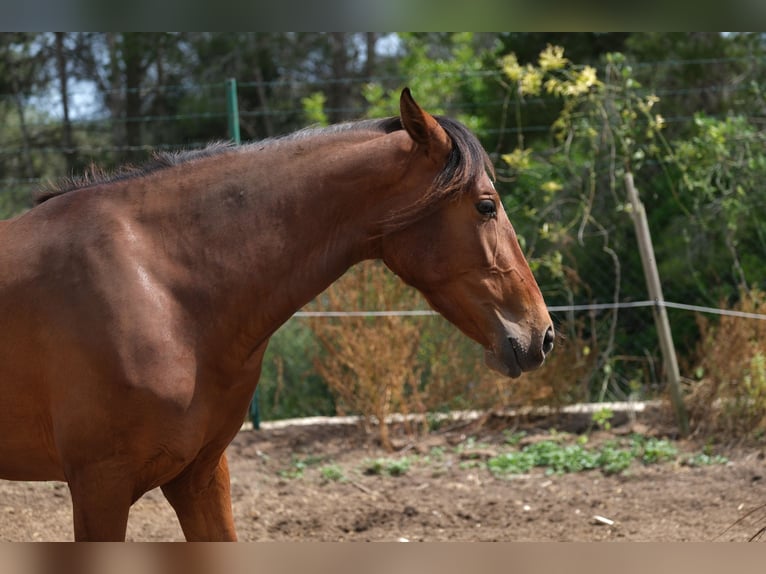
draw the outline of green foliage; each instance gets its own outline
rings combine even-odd
[[[652,464],[669,461],[675,459],[678,453],[677,448],[670,441],[663,439],[650,438],[645,441],[639,441],[637,450],[641,453],[641,459],[646,464]]]
[[[635,452],[631,449],[620,448],[615,442],[607,442],[601,448],[599,454],[599,466],[605,475],[618,474],[628,469],[635,457]]]
[[[346,480],[345,475],[341,467],[335,464],[327,465],[320,468],[320,473],[322,477],[325,481],[332,482],[342,482]]]
[[[301,99],[301,101],[304,111],[304,113],[309,124],[313,124],[319,126],[324,126],[328,125],[328,118],[324,109],[327,99],[323,92],[315,92]]]
[[[0,219],[5,219],[21,213],[30,207],[32,202],[32,196],[27,189],[20,187],[15,187],[10,189],[0,191]]]
[[[312,332],[304,322],[297,320],[288,322],[272,336],[263,362],[261,378],[258,385],[259,403],[262,420],[270,420],[322,415],[329,416],[336,413],[334,398],[314,369],[313,358],[318,352],[318,344]]]
[[[516,431],[504,430],[503,435],[505,444],[512,446],[518,445],[521,440],[527,435],[526,431]]]
[[[524,474],[528,472],[535,466],[535,459],[531,454],[524,451],[505,453],[491,458],[487,461],[487,465],[490,471],[495,474]]]
[[[611,419],[613,418],[614,414],[612,410],[606,407],[600,409],[596,411],[592,414],[591,419],[598,427],[604,430],[610,430],[611,426]]]
[[[398,459],[384,458],[371,459],[364,462],[363,469],[363,474],[374,475],[383,475],[395,477],[402,476],[410,470],[411,462],[407,457]]]
[[[278,475],[284,478],[296,479],[303,478],[305,472],[308,468],[316,465],[324,461],[325,457],[316,455],[311,455],[301,458],[293,457],[289,468],[278,471]]]
[[[490,59],[494,53],[494,45],[485,46],[478,35],[468,32],[441,34],[436,39],[433,35],[407,33],[399,34],[403,55],[398,63],[399,72],[404,79],[390,90],[376,83],[367,84],[362,91],[368,106],[367,115],[372,118],[397,114],[400,91],[405,85],[410,87],[421,105],[432,113],[450,115],[461,121],[474,131],[481,132],[485,127],[486,118],[472,109],[474,103],[478,105],[486,91],[486,79],[481,75],[486,60]],[[468,108],[470,112],[460,111],[454,113],[450,109],[457,100],[463,108]]]
[[[625,56],[616,53],[605,55],[602,72],[589,65],[578,65],[569,60],[561,47],[548,45],[534,62],[523,63],[512,53],[505,55],[500,62],[511,108],[518,124],[523,124],[528,98],[542,98],[558,106],[547,138],[528,138],[520,129],[514,148],[501,156],[504,163],[502,177],[513,183],[515,187],[504,197],[507,211],[519,213],[525,225],[519,230],[532,267],[544,289],[549,304],[565,304],[582,299],[605,301],[645,297],[633,228],[622,184],[624,173],[642,169],[650,160],[655,162],[667,145],[662,135],[666,123],[657,109],[658,97],[643,90]],[[616,332],[617,311],[593,326],[593,346],[589,340],[586,347],[598,349],[597,368],[586,374],[590,397],[602,401],[607,394],[618,396],[631,392],[625,381],[617,377],[612,353],[618,344],[625,355],[644,355],[645,344],[640,337]],[[638,281],[624,281],[625,270],[634,270]]]
[[[578,441],[573,444],[564,444],[560,441],[546,440],[531,444],[517,451],[506,452],[491,458],[487,461],[487,467],[494,475],[524,474],[536,467],[545,468],[547,474],[559,474],[598,469],[605,474],[615,474],[624,472],[636,460],[648,465],[673,461],[678,458],[678,449],[674,444],[666,439],[633,435],[627,445],[622,445],[617,440],[606,441],[598,448],[588,448],[584,441]],[[686,460],[694,460],[698,465],[708,460],[711,465],[720,463],[724,458],[705,455],[707,458],[694,455]]]
[[[687,457],[683,460],[684,464],[694,467],[717,465],[723,465],[729,462],[728,458],[722,455],[712,455],[705,453],[696,453]]]
[[[766,273],[766,263],[761,255],[766,249],[766,223],[760,215],[766,196],[762,183],[766,175],[766,133],[744,116],[729,116],[723,119],[714,118],[698,113],[694,120],[694,130],[689,138],[675,143],[670,161],[678,174],[678,194],[686,213],[676,221],[674,233],[683,237],[685,243],[664,266],[681,259],[695,271],[688,279],[681,276],[679,280],[701,291],[708,301],[715,304],[722,297],[736,296],[738,288],[746,288],[757,283]],[[728,276],[726,281],[711,282],[705,278],[713,276]]]

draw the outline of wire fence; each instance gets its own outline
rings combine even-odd
[[[160,85],[145,88],[98,89],[88,82],[69,90],[69,98],[77,103],[70,114],[74,141],[78,133],[91,136],[95,131],[112,132],[130,125],[139,125],[154,133],[166,125],[171,126],[194,122],[225,128],[220,133],[225,138],[226,110],[224,82]],[[19,132],[0,138],[0,158],[27,155],[62,156],[72,152],[97,157],[101,161],[119,161],[110,157],[130,152],[148,153],[154,149],[178,149],[205,146],[210,138],[196,140],[187,138],[172,142],[173,130],[162,140],[144,135],[148,141],[140,144],[118,144],[112,143],[77,145],[72,149],[62,145],[51,145],[51,133],[60,133],[62,125],[61,105],[53,96],[42,102],[43,111],[36,110],[23,120],[25,137]],[[241,118],[246,122],[273,121],[272,131],[282,126],[290,131],[303,120],[304,111],[300,104],[300,96],[335,85],[346,86],[349,92],[361,93],[362,87],[371,83],[392,86],[401,85],[410,79],[399,75],[380,75],[365,77],[299,79],[291,78],[261,81],[239,81],[240,98],[252,102],[258,101],[258,90],[284,90],[283,94],[277,92],[270,106],[243,107]],[[737,66],[744,70],[736,84],[713,82],[699,85],[637,90],[637,94],[652,93],[670,102],[713,95],[726,97],[735,102],[739,95],[753,94],[761,89],[755,80],[764,63],[757,57],[748,55],[740,57],[660,60],[632,63],[634,68],[665,74],[692,66],[706,67]],[[153,113],[149,109],[136,116],[116,115],[107,111],[104,101],[112,97],[126,97],[131,93],[147,100],[187,96],[192,93],[204,100],[205,109],[175,113]],[[543,133],[550,130],[550,124],[528,123],[522,126],[506,125],[498,127],[486,127],[476,131],[480,137]],[[460,102],[447,102],[446,112],[453,115],[469,108],[486,113],[499,110],[508,103],[502,99],[490,99],[468,105]],[[463,82],[477,77],[490,81],[502,81],[501,70],[467,70],[459,72],[441,72],[441,76]],[[23,107],[41,106],[40,98],[17,94],[0,94],[0,106],[17,109],[23,114]],[[0,189],[20,185],[32,186],[44,181],[46,177],[9,177],[0,170]],[[367,109],[362,101],[349,106],[329,108],[325,111],[347,118],[356,118],[364,115]],[[527,110],[555,105],[557,101],[554,96],[526,97],[521,105]],[[689,124],[695,121],[695,114],[664,116],[664,121],[669,124]],[[250,129],[250,139],[275,135],[261,128]]]
[[[42,113],[26,109],[16,94],[0,94],[0,106],[18,110],[16,129],[0,133],[0,210],[5,199],[13,197],[16,204],[29,202],[30,191],[66,172],[75,156],[81,167],[91,162],[113,166],[127,158],[136,161],[156,150],[172,150],[204,147],[210,140],[228,138],[225,83],[212,84],[159,86],[138,94],[150,100],[159,95],[197,94],[191,110],[175,113],[160,113],[147,109],[137,117],[114,117],[105,112],[102,99],[110,94],[95,94],[92,88],[80,87],[79,98],[92,99],[71,122],[71,146],[61,145],[63,127],[59,110],[54,104]],[[589,376],[597,398],[624,399],[632,394],[655,395],[664,391],[662,364],[654,323],[654,311],[662,306],[669,311],[674,333],[686,346],[698,335],[695,324],[697,314],[763,321],[766,315],[710,306],[707,301],[686,300],[683,293],[674,293],[672,285],[663,285],[670,300],[657,301],[646,298],[645,280],[639,266],[622,264],[635,253],[635,242],[626,241],[617,255],[593,247],[592,241],[572,248],[590,261],[588,282],[601,286],[600,292],[611,293],[609,300],[595,300],[581,285],[559,292],[559,285],[541,283],[541,290],[555,302],[548,307],[564,339],[587,338],[583,348],[597,347],[598,357]],[[245,103],[240,114],[246,140],[280,133],[305,124],[305,112],[298,97],[272,98],[271,106],[255,106],[258,90],[265,87],[306,94],[334,83],[348,86],[349,91],[360,92],[361,86],[372,81],[393,85],[407,80],[399,75],[368,78],[341,78],[304,83],[296,91],[295,81],[239,82],[240,100]],[[412,309],[359,311],[303,309],[295,314],[296,319],[321,319],[407,317],[418,321],[436,314],[426,309]],[[754,89],[746,73],[735,86],[716,82],[661,90],[661,98],[670,100],[725,94],[733,99]],[[674,61],[644,62],[634,65],[669,72],[676,67],[693,65],[710,66],[763,64],[748,57]],[[477,134],[480,138],[549,132],[550,125],[541,123],[519,126],[509,125],[487,128]],[[367,111],[361,103],[333,110],[346,117],[360,117]],[[552,104],[552,98],[528,98],[522,103],[527,111]],[[666,122],[679,124],[695,122],[694,113],[665,117]],[[681,365],[683,378],[692,379],[695,365],[690,358]],[[483,108],[498,111],[507,103],[499,99],[480,103]],[[130,143],[124,135],[129,126],[139,128],[139,141]],[[471,106],[453,102],[447,113],[463,112]],[[493,81],[499,71],[471,72]],[[313,376],[304,369],[294,377]]]
[[[656,308],[664,307],[671,309],[678,309],[700,313],[760,320],[766,320],[766,314],[746,312],[729,309],[725,309],[665,301],[646,300],[641,301],[606,303],[600,303],[569,305],[552,305],[547,307],[550,313],[561,312],[601,311],[619,309]],[[330,318],[349,317],[410,317],[433,316],[438,315],[436,311],[417,309],[413,310],[347,311],[298,311],[292,316],[297,317],[326,317]]]

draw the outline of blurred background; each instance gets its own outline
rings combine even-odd
[[[766,35],[757,33],[166,33],[0,33],[0,218],[16,216],[32,206],[34,191],[51,181],[84,172],[92,163],[106,169],[147,159],[153,151],[195,148],[235,136],[232,121],[243,142],[279,136],[303,127],[397,114],[400,89],[407,85],[426,110],[460,119],[476,133],[497,165],[497,186],[554,318],[560,336],[544,368],[510,382],[485,368],[482,351],[439,317],[420,313],[364,316],[325,316],[326,311],[423,311],[427,304],[376,262],[357,266],[288,323],[272,338],[258,391],[261,420],[352,413],[380,420],[392,413],[430,414],[457,409],[504,409],[513,407],[665,398],[668,382],[623,176],[631,172],[646,209],[662,286],[680,370],[682,389],[694,429],[764,437],[766,396],[766,320],[763,291],[766,278]]]

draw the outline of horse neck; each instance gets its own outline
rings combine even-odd
[[[218,295],[210,304],[220,316],[215,320],[240,333],[241,346],[254,348],[264,341],[297,310],[326,288],[357,261],[377,257],[379,223],[385,214],[411,201],[402,190],[416,189],[421,182],[409,181],[404,171],[392,169],[391,165],[401,164],[405,146],[397,139],[387,142],[378,138],[365,142],[343,143],[339,141],[325,148],[297,142],[293,145],[271,149],[244,151],[208,160],[191,174],[196,180],[193,193],[185,198],[185,220],[198,222],[193,229],[185,225],[183,241],[187,246],[187,264],[192,282]]]

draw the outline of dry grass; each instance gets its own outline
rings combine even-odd
[[[335,396],[339,414],[358,414],[364,416],[369,430],[372,422],[377,422],[381,444],[391,450],[388,425],[384,423],[389,414],[397,412],[405,414],[424,411],[419,395],[420,368],[417,357],[421,334],[417,324],[410,317],[381,317],[347,317],[335,319],[319,318],[310,320],[310,325],[325,352],[317,357],[315,367]],[[398,281],[380,263],[370,262],[355,267],[334,284],[313,303],[315,310],[374,310],[411,308],[422,305],[418,294]]]
[[[334,394],[339,414],[359,414],[365,419],[368,432],[377,427],[381,444],[392,449],[386,417],[395,413],[421,415],[423,422],[427,412],[466,408],[485,409],[538,405],[558,406],[582,398],[582,380],[587,379],[597,355],[592,343],[584,342],[578,328],[569,329],[569,337],[558,339],[556,348],[543,368],[512,381],[485,367],[483,350],[441,317],[346,317],[337,319],[317,318],[310,320],[310,325],[324,351],[315,360],[316,369]],[[422,297],[395,277],[379,262],[367,262],[353,268],[311,304],[313,310],[370,310],[428,308]],[[427,430],[424,425],[408,427],[407,432],[416,433]]]
[[[698,376],[688,400],[693,425],[698,432],[731,439],[742,439],[762,435],[766,429],[766,321],[728,316],[724,316],[716,323],[702,316],[698,319],[701,335],[696,372]],[[740,302],[734,306],[735,310],[754,313],[766,314],[766,295],[759,291],[741,292]]]

